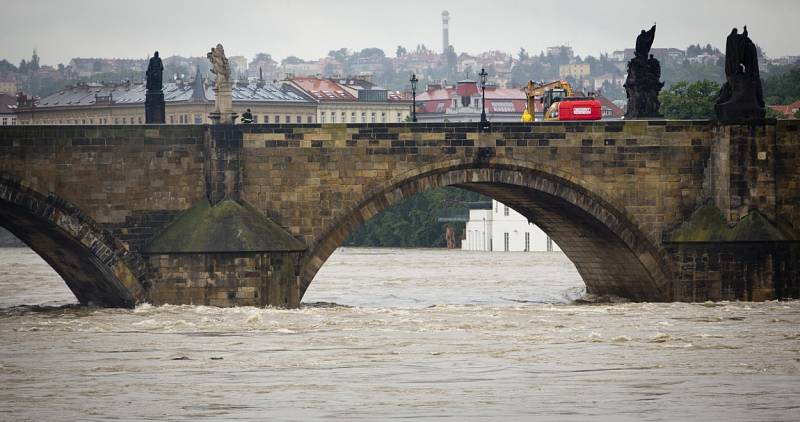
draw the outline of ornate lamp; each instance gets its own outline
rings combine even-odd
[[[417,84],[418,80],[415,74],[413,72],[410,80],[412,92],[412,122],[416,123],[417,122],[416,111],[416,92]]]

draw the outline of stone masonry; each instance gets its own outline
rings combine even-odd
[[[358,225],[401,200],[432,187],[450,185],[481,192],[508,204],[544,228],[573,261],[591,293],[616,295],[647,301],[727,299],[765,299],[800,296],[798,230],[800,223],[800,134],[795,121],[778,121],[756,126],[714,126],[706,121],[662,121],[496,124],[486,133],[473,124],[395,124],[9,127],[0,129],[0,224],[16,233],[57,269],[76,265],[94,269],[96,287],[107,292],[125,286],[130,293],[121,302],[83,292],[80,301],[121,307],[144,301],[155,303],[198,303],[223,306],[248,305],[297,306],[321,265]],[[241,221],[261,221],[267,236],[282,241],[254,242],[252,232],[239,239],[227,239],[224,250],[183,250],[179,247],[158,252],[159,239],[173,227],[189,227],[187,212],[207,202],[207,216],[231,201],[241,205]],[[68,257],[61,256],[58,245],[87,245],[33,203],[44,198],[76,213],[96,237],[105,239],[114,259],[99,260],[92,250]],[[206,242],[215,239],[224,223],[205,216]],[[72,289],[76,272],[59,271]],[[123,284],[115,274],[130,274]]]

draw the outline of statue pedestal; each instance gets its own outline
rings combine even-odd
[[[218,84],[217,88],[215,90],[216,95],[215,104],[215,112],[210,113],[209,117],[212,121],[213,124],[234,124],[236,119],[239,116],[233,111],[232,104],[232,82],[223,82]]]
[[[760,92],[760,82],[747,75],[741,74],[730,76],[727,81],[722,87],[719,101],[715,104],[714,109],[717,121],[723,124],[735,124],[756,122],[763,121],[766,115],[766,108],[759,104]]]
[[[146,91],[145,112],[145,122],[148,124],[165,124],[165,103],[163,91]]]

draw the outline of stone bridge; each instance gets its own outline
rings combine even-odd
[[[499,124],[482,133],[475,124],[373,124],[185,126],[21,126],[0,128],[0,223],[42,256],[62,277],[81,302],[105,306],[133,306],[139,302],[230,306],[243,305],[296,307],[325,260],[363,222],[405,198],[437,186],[453,186],[479,192],[511,206],[545,230],[576,266],[590,293],[617,295],[640,301],[759,300],[800,296],[800,134],[797,121],[769,121],[753,126],[718,126],[706,121],[663,121]]]

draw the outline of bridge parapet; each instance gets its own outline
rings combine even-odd
[[[573,261],[592,292],[627,295],[638,300],[703,300],[707,298],[768,298],[776,295],[773,280],[783,280],[779,293],[797,296],[797,252],[788,253],[800,222],[800,135],[793,121],[768,122],[762,126],[716,127],[705,121],[658,121],[515,124],[495,124],[488,133],[469,123],[191,126],[60,126],[0,128],[0,175],[18,180],[44,196],[51,192],[70,202],[148,263],[150,285],[146,299],[156,303],[206,302],[221,305],[243,303],[296,306],[320,266],[349,233],[366,220],[399,201],[431,187],[453,185],[478,191],[506,202],[551,233]],[[208,262],[219,262],[219,251],[190,259],[186,266],[147,250],[155,238],[204,200],[213,207],[231,201],[253,209],[307,247],[305,252],[278,256],[279,271],[265,258],[239,272],[231,254],[216,272]],[[730,254],[715,246],[690,253],[670,236],[698,210],[711,203],[731,226],[755,211],[785,236],[771,252],[752,262],[727,265]],[[724,274],[743,286],[759,276],[759,293],[737,287],[723,294],[721,283],[709,283],[702,266],[687,270],[688,255],[695,263],[709,259],[735,269]],[[258,283],[283,284],[272,299],[235,300],[241,288],[269,295]],[[204,285],[205,293],[186,293],[193,279],[218,280]],[[280,280],[255,275],[272,271],[283,275]],[[626,266],[624,273],[612,267]]]

